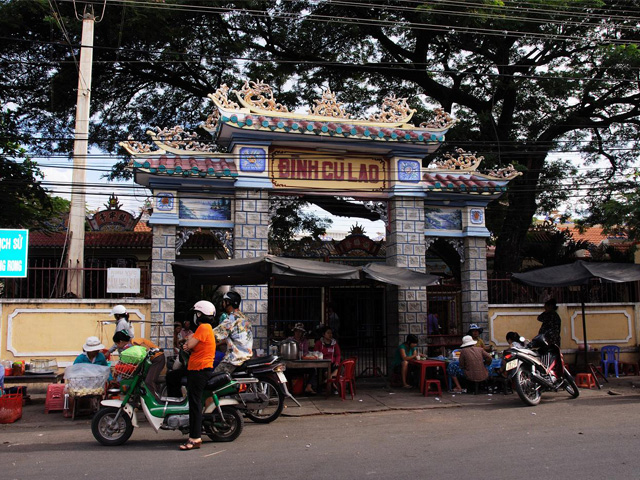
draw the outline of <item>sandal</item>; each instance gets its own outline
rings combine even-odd
[[[179,449],[182,451],[189,451],[195,449],[199,449],[201,446],[202,441],[198,442],[194,442],[190,440],[180,445]]]

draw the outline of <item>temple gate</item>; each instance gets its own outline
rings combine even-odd
[[[332,197],[338,203],[345,197],[369,202],[387,227],[386,264],[425,272],[426,251],[438,238],[447,242],[460,254],[463,328],[474,322],[487,328],[487,291],[485,206],[504,192],[509,181],[518,174],[511,166],[498,171],[478,173],[481,159],[460,151],[424,166],[425,158],[437,150],[455,120],[438,108],[430,121],[417,126],[409,123],[414,112],[403,98],[387,97],[379,113],[364,119],[353,119],[328,89],[307,114],[291,112],[276,101],[269,86],[259,82],[246,82],[241,90],[234,92],[224,85],[210,96],[215,108],[203,127],[212,134],[215,144],[198,142],[195,135],[178,128],[148,131],[154,145],[131,141],[121,144],[132,156],[131,165],[136,181],[153,192],[153,212],[148,223],[153,226],[152,283],[152,320],[162,322],[165,346],[170,343],[174,312],[187,308],[197,299],[176,299],[176,284],[169,265],[178,258],[182,243],[196,230],[206,230],[216,236],[230,258],[256,257],[268,253],[269,204],[283,196],[303,196],[307,199]],[[425,288],[387,287],[386,329],[390,351],[409,332],[426,337],[427,293]],[[268,286],[235,286],[244,299],[241,308],[253,322],[256,349],[268,347]],[[184,302],[182,307],[176,308],[176,300]],[[229,153],[216,153],[221,147]]]

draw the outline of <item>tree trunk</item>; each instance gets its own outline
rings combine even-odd
[[[528,171],[524,172],[523,176],[513,180],[509,186],[509,206],[497,239],[494,263],[494,274],[499,277],[504,277],[511,273],[520,271],[523,258],[523,246],[537,208],[536,199],[537,195],[532,193],[537,187],[540,171],[547,153],[536,153],[521,161],[521,164],[528,166]]]

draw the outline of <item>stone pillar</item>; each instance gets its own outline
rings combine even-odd
[[[484,329],[483,336],[486,343],[488,336],[488,290],[486,256],[486,238],[480,237],[466,237],[464,240],[464,261],[461,265],[461,300],[463,333],[467,333],[469,325],[473,323],[477,324]]]
[[[262,256],[268,253],[269,196],[267,190],[253,190],[235,189],[234,227],[234,258],[248,258]],[[267,348],[268,285],[257,285],[255,286],[235,286],[234,289],[241,295],[243,300],[240,308],[248,317],[254,328],[254,348]]]
[[[154,342],[159,338],[161,348],[173,347],[173,329],[175,305],[175,279],[172,272],[171,263],[175,261],[176,257],[175,243],[176,239],[176,227],[172,225],[153,225],[153,241],[151,275],[151,319],[153,323],[151,329],[151,338]]]
[[[389,231],[387,236],[386,261],[388,265],[408,268],[424,273],[426,246],[425,241],[424,202],[423,198],[407,197],[395,197],[389,200]],[[426,321],[427,311],[427,293],[425,287],[388,287],[387,312],[387,325],[388,351],[391,356],[396,347],[403,341],[407,334],[411,333],[419,336],[421,345],[426,345],[427,325]]]

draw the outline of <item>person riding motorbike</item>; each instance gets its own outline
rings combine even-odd
[[[188,364],[187,387],[189,407],[189,440],[180,446],[180,450],[186,451],[200,448],[202,441],[201,437],[202,431],[202,396],[206,385],[212,373],[216,347],[216,341],[211,324],[214,320],[216,311],[214,306],[210,301],[200,300],[194,306],[194,323],[198,327],[193,335],[187,339],[183,347],[185,351],[191,353]]]
[[[215,369],[215,372],[224,372],[231,373],[238,367],[253,356],[253,336],[250,322],[246,317],[239,309],[242,298],[237,292],[231,291],[224,294],[222,302],[225,312],[227,316],[223,318],[218,326],[213,330],[217,343],[226,342],[227,347],[227,351],[224,357]]]

